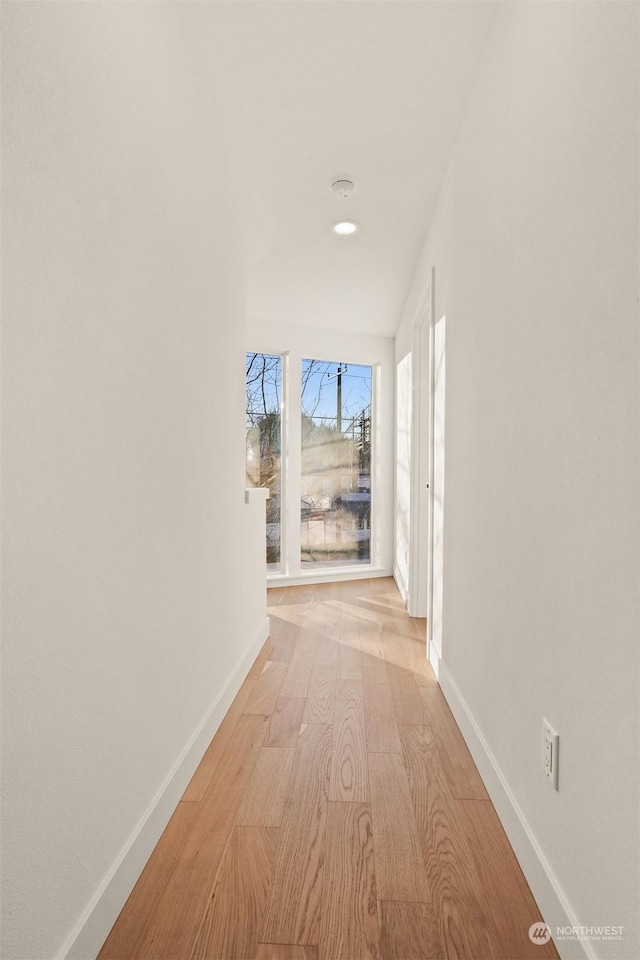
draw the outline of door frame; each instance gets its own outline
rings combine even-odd
[[[430,648],[433,601],[433,482],[434,460],[434,360],[435,268],[431,267],[428,287],[413,326],[412,402],[410,562],[408,592],[408,612],[412,617],[427,618],[427,656]]]

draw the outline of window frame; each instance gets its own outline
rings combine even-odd
[[[342,359],[322,359],[328,363],[344,363],[356,366],[365,366],[371,368],[371,474],[370,555],[368,563],[302,568],[300,546],[301,453],[301,383],[302,361],[317,352],[312,349],[284,350],[270,346],[260,350],[253,345],[246,353],[261,353],[282,358],[281,431],[281,535],[280,570],[267,571],[266,578],[267,586],[366,578],[381,571],[381,551],[382,467],[379,458],[381,448],[382,359],[369,357],[370,351],[365,350],[362,357],[352,350],[339,351]]]

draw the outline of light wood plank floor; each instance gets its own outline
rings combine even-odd
[[[534,946],[528,939],[529,926],[541,917],[470,755],[424,655],[424,622],[408,618],[392,579],[382,579],[271,589],[269,595],[272,631],[102,949],[99,960],[309,960],[540,960],[558,957],[552,943]]]

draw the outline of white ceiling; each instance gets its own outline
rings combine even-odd
[[[264,319],[384,335],[394,334],[471,84],[495,10],[494,3],[406,0],[262,0],[195,5],[197,30],[204,51],[212,30],[225,39],[225,98],[241,157],[241,182],[247,208],[252,258],[248,310],[255,323]],[[343,201],[331,194],[330,181],[340,175],[350,176],[358,184],[352,198]],[[339,218],[354,218],[363,229],[354,237],[336,237],[329,228]]]

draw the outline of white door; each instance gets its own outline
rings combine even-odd
[[[433,402],[434,272],[432,268],[431,280],[414,328],[413,355],[413,398],[411,504],[411,553],[408,613],[413,617],[427,618],[427,641],[430,629],[430,611],[432,607],[433,535],[432,531],[433,505]]]

